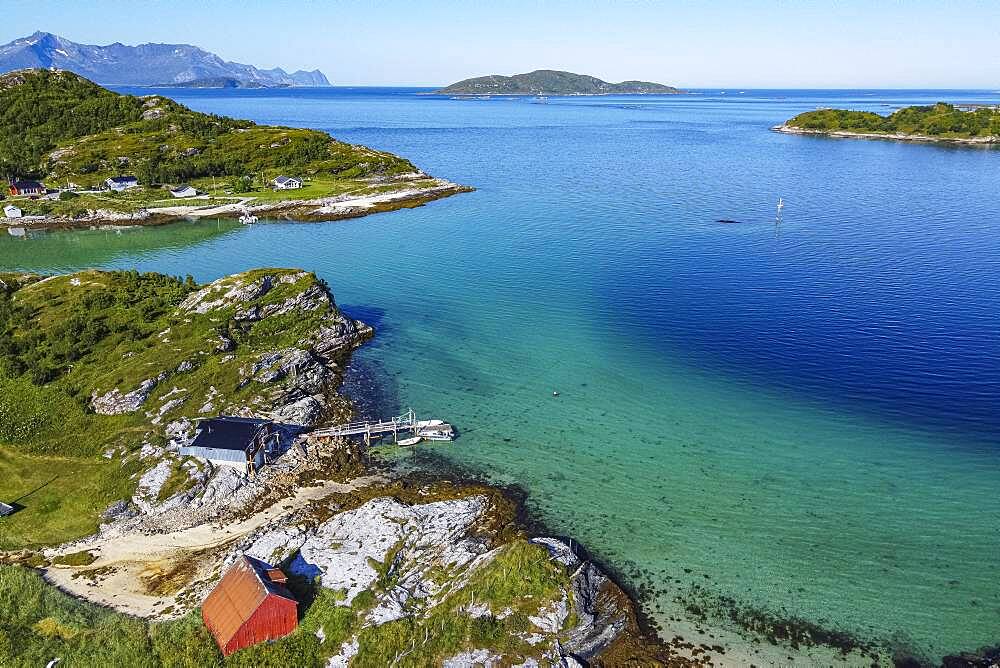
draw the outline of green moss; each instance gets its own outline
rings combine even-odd
[[[97,560],[97,556],[88,551],[80,551],[57,556],[52,561],[52,565],[76,566],[76,567],[89,565]]]
[[[189,458],[185,458],[184,460],[176,461],[171,470],[170,474],[161,487],[157,496],[157,501],[162,502],[181,492],[188,490],[194,485],[194,481],[187,468],[183,465],[189,461],[194,461]]]

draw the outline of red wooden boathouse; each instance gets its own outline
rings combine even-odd
[[[203,621],[214,637],[223,655],[227,656],[240,649],[265,641],[280,638],[292,632],[297,627],[297,602],[285,586],[286,579],[282,571],[254,558],[244,555],[229,569],[216,587],[205,600],[202,606]]]

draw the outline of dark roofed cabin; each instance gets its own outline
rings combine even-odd
[[[44,185],[36,181],[26,180],[17,180],[10,184],[9,191],[12,196],[38,196],[46,194],[46,189]]]
[[[274,423],[267,420],[259,419],[221,416],[216,418],[206,419],[199,422],[195,437],[191,444],[180,448],[179,453],[183,456],[193,456],[203,458],[215,463],[242,467],[246,468],[247,473],[252,474],[264,465],[267,446],[276,433]]]
[[[254,558],[243,555],[230,568],[202,605],[203,621],[214,637],[223,655],[227,656],[241,649],[258,643],[283,637],[294,631],[297,625],[297,601],[284,585],[286,578],[282,571]]]

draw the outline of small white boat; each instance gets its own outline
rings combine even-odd
[[[420,436],[416,436],[408,438],[399,440],[398,445],[406,447],[417,445],[419,443],[424,439]]]
[[[452,426],[439,420],[424,421],[427,423],[436,423],[422,425],[418,422],[415,430],[414,435],[430,441],[450,441],[454,439],[455,434]]]
[[[255,215],[248,213],[243,213],[239,218],[239,222],[245,225],[257,223],[258,219]]]
[[[451,441],[454,437],[454,431],[441,429],[428,429],[420,432],[420,438],[421,438],[431,441]]]

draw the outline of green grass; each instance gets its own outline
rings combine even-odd
[[[527,618],[561,597],[564,589],[569,589],[568,576],[563,568],[551,561],[545,549],[520,539],[507,545],[494,560],[474,573],[462,588],[449,594],[441,603],[420,614],[362,630],[359,639],[359,654],[351,665],[360,668],[374,668],[391,664],[415,668],[439,664],[445,659],[466,650],[489,649],[517,662],[540,652],[518,636],[536,630]],[[461,609],[472,602],[488,605],[493,615],[473,619]],[[508,608],[513,612],[501,620],[496,615]]]
[[[335,196],[364,190],[369,184],[358,179],[342,178],[325,175],[316,175],[305,177],[303,188],[291,190],[275,190],[269,187],[261,187],[258,173],[255,180],[254,189],[244,193],[232,193],[224,179],[201,178],[191,184],[213,197],[244,197],[253,198],[254,203],[265,203],[303,199],[314,199]],[[267,182],[281,174],[276,171],[264,174]],[[302,176],[296,172],[287,176]]]
[[[175,462],[170,474],[160,489],[157,495],[157,501],[162,502],[181,492],[191,488],[194,482],[183,465],[187,461],[198,461],[191,458],[185,458]]]
[[[65,218],[83,217],[100,209],[120,213],[129,213],[159,207],[187,206],[208,207],[229,204],[239,200],[237,196],[222,196],[206,199],[175,199],[165,189],[138,187],[119,193],[108,192],[92,193],[83,193],[74,199],[57,201],[19,197],[9,198],[9,202],[17,205],[25,215],[32,216],[40,215]],[[121,223],[128,224],[128,220]]]
[[[416,601],[412,616],[374,627],[362,627],[362,621],[376,599],[373,591],[365,591],[357,596],[350,607],[341,605],[342,593],[321,589],[293,635],[274,642],[240,651],[227,660],[226,665],[247,668],[262,666],[323,666],[329,657],[339,652],[342,643],[358,633],[360,649],[350,665],[360,668],[383,668],[389,665],[417,668],[440,665],[444,659],[468,650],[488,649],[516,663],[528,657],[538,657],[541,651],[518,636],[536,630],[527,618],[562,597],[562,592],[569,589],[569,579],[565,569],[551,561],[545,549],[519,538],[506,546],[495,559],[472,575],[464,586],[447,594],[438,605],[425,609]],[[371,563],[379,574],[375,589],[385,593],[396,584],[390,567],[401,543],[389,550],[384,561]],[[503,618],[488,616],[473,619],[461,608],[472,602],[488,604],[495,615],[508,608],[513,612]],[[314,634],[322,627],[327,640],[320,645]],[[449,578],[459,577],[459,573],[450,573]]]
[[[253,381],[240,389],[240,367],[256,361],[260,353],[293,345],[316,330],[326,309],[269,318],[250,324],[233,321],[236,306],[201,315],[176,313],[179,302],[197,287],[191,282],[152,274],[88,271],[41,281],[36,278],[19,288],[0,291],[0,500],[20,502],[24,509],[0,522],[0,550],[63,542],[96,530],[101,513],[114,501],[131,497],[137,482],[136,474],[153,464],[136,462],[135,454],[144,443],[163,444],[162,426],[154,425],[146,414],[173,398],[184,397],[186,402],[162,414],[162,425],[201,406],[212,385],[232,404],[242,404],[256,397],[262,387]],[[162,372],[169,376],[156,386],[144,406],[135,413],[116,416],[97,415],[90,407],[91,397],[116,388],[127,393]],[[313,274],[305,274],[292,283],[278,283],[259,300],[259,304],[280,303],[319,283]],[[191,483],[178,464],[160,494],[161,500],[184,489]],[[220,328],[237,342],[233,360],[216,350]],[[245,280],[257,280],[265,274],[282,275],[292,270],[268,269],[248,272]],[[178,372],[177,367],[186,360],[194,364],[193,370]],[[11,275],[5,275],[6,283],[16,284]]]
[[[52,561],[52,564],[76,567],[91,565],[98,557],[87,550],[56,556]]]
[[[444,601],[426,610],[415,602],[414,615],[375,627],[363,627],[363,621],[376,601],[374,591],[363,591],[348,605],[342,605],[345,595],[293,577],[289,585],[303,604],[298,628],[288,637],[246,648],[223,660],[195,611],[176,622],[154,623],[130,617],[68,596],[50,586],[30,570],[16,566],[0,566],[0,618],[6,621],[0,629],[0,665],[14,667],[43,665],[49,658],[60,655],[69,666],[110,665],[159,667],[220,666],[239,668],[322,668],[343,643],[357,634],[360,648],[351,666],[371,668],[393,665],[417,668],[439,665],[444,659],[468,650],[485,649],[504,656],[505,662],[518,663],[529,657],[539,658],[542,648],[532,646],[519,636],[536,630],[527,617],[558,600],[569,587],[569,573],[549,559],[545,549],[519,538],[504,548],[492,562],[482,567],[460,588],[445,594]],[[494,614],[473,619],[462,608],[472,602],[488,604]],[[513,611],[502,619],[495,615],[508,608]],[[316,634],[321,628],[326,639],[322,644]]]
[[[176,621],[161,623],[151,623],[72,598],[44,582],[41,577],[30,570],[15,566],[0,566],[0,617],[4,622],[0,629],[0,665],[11,668],[35,668],[46,665],[52,658],[61,657],[60,665],[71,667],[112,666],[182,668],[201,668],[221,665],[221,656],[196,612]]]
[[[339,142],[319,130],[256,125],[252,122],[195,112],[163,96],[136,97],[116,94],[74,74],[33,70],[0,77],[0,125],[0,172],[42,177],[53,183],[71,182],[90,188],[117,174],[135,174],[142,184],[178,184],[208,177],[224,180],[285,174],[303,177],[326,177],[344,181],[374,177],[390,177],[415,171],[411,162],[385,152]]]
[[[125,465],[100,458],[77,458],[25,455],[0,446],[0,499],[8,503],[16,502],[24,508],[9,517],[0,518],[0,550],[9,550],[64,542],[94,532],[98,526],[100,515],[113,501],[131,496],[135,483],[129,479],[135,465]]]

